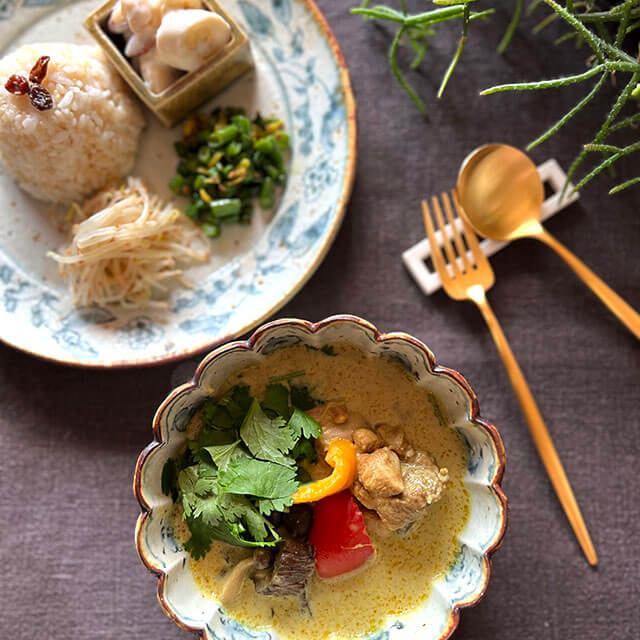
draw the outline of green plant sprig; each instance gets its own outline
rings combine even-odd
[[[602,154],[606,157],[581,179],[574,187],[574,191],[580,189],[596,176],[622,158],[640,150],[640,142],[633,142],[623,147],[605,144],[605,140],[616,131],[629,130],[640,122],[640,113],[616,121],[623,108],[631,104],[631,99],[640,92],[640,56],[635,58],[623,49],[625,38],[636,25],[630,21],[640,15],[640,0],[625,0],[607,12],[596,12],[574,13],[579,4],[567,1],[564,7],[554,0],[542,0],[555,12],[550,15],[563,20],[572,28],[577,38],[588,45],[594,53],[595,64],[583,73],[543,81],[514,83],[495,86],[481,92],[483,96],[502,91],[520,91],[556,88],[583,82],[599,75],[598,80],[585,97],[542,134],[528,145],[529,150],[545,141],[557,132],[592,100],[612,74],[631,74],[609,109],[602,124],[589,144],[585,145],[570,167],[567,177],[567,185],[590,153]],[[609,193],[616,193],[640,182],[639,177],[627,180],[611,189]],[[618,22],[614,38],[602,25]],[[596,34],[590,26],[601,27]]]
[[[383,20],[400,25],[393,38],[388,54],[390,67],[397,80],[423,114],[427,111],[424,103],[410,84],[401,70],[397,58],[399,48],[405,36],[415,53],[414,58],[409,67],[414,70],[423,60],[427,52],[427,39],[435,34],[434,25],[450,20],[462,20],[462,33],[452,59],[445,72],[437,94],[437,98],[441,98],[450,78],[460,59],[467,39],[469,22],[495,13],[493,9],[481,11],[471,11],[470,6],[474,0],[432,0],[439,8],[415,14],[407,13],[405,0],[401,0],[401,11],[382,5],[369,7],[370,1],[366,0],[361,7],[352,9],[350,13],[374,20]]]
[[[512,18],[502,39],[499,44],[497,49],[498,53],[503,54],[511,41],[516,31],[522,15],[524,4],[524,0],[517,0]]]

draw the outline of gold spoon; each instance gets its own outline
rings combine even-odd
[[[478,234],[495,240],[508,241],[525,237],[535,238],[543,242],[556,251],[583,281],[636,337],[640,340],[640,315],[563,245],[546,231],[540,223],[540,214],[544,197],[544,189],[535,165],[524,153],[512,146],[501,144],[490,144],[477,149],[464,160],[458,176],[457,191],[463,217]]]

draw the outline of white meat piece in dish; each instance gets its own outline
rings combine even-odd
[[[402,475],[401,464],[397,454],[387,447],[382,447],[370,453],[357,454],[357,477],[359,481],[366,490],[377,496],[384,497],[390,497],[404,492],[404,483]]]
[[[404,489],[401,494],[387,497],[366,489],[358,477],[352,488],[353,494],[365,507],[376,511],[383,522],[392,530],[402,529],[414,523],[422,517],[430,505],[440,500],[446,488],[449,478],[447,469],[438,467],[432,457],[427,452],[418,452],[412,462],[400,462]]]
[[[322,405],[307,412],[321,425],[323,435],[315,441],[321,462],[331,441],[337,439],[345,439],[354,442],[358,456],[358,472],[351,490],[353,494],[364,507],[375,511],[383,523],[390,529],[395,531],[408,527],[422,517],[431,505],[441,499],[449,480],[449,474],[447,468],[440,468],[430,453],[415,448],[409,441],[401,428],[381,423],[373,429],[360,414],[349,412],[345,407],[338,405]]]

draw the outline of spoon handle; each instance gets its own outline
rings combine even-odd
[[[634,335],[638,339],[640,339],[640,315],[569,250],[554,237],[542,228],[540,232],[536,233],[535,237],[549,246],[567,263],[581,280],[592,290],[609,309]]]
[[[598,559],[591,539],[575,497],[556,449],[533,396],[499,323],[483,293],[470,296],[479,308],[489,328],[529,427],[534,443],[556,493],[581,547],[589,563],[593,566],[597,565]]]

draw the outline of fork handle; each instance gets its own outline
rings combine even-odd
[[[546,244],[562,257],[576,274],[600,299],[619,320],[634,334],[636,338],[640,340],[640,315],[569,250],[554,237],[542,228],[534,237]]]
[[[489,328],[527,422],[537,450],[562,506],[584,553],[589,563],[595,566],[598,561],[595,550],[578,505],[564,469],[538,407],[499,323],[482,291],[478,288],[472,295],[472,299],[479,308]]]

